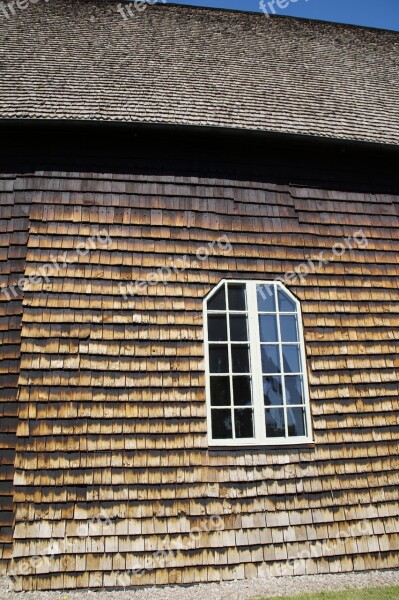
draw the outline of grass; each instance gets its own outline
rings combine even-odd
[[[267,598],[258,598],[255,600],[399,600],[399,586],[389,587],[371,589],[351,590],[340,592],[321,592],[317,594],[305,594],[297,595],[282,599],[281,597]]]

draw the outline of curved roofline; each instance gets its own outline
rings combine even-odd
[[[394,32],[279,15],[268,19],[260,13],[176,4],[151,3],[139,13],[127,0],[52,0],[49,4],[39,3],[29,11],[21,11],[18,17],[0,22],[5,34],[0,42],[0,58],[4,68],[0,84],[0,119],[9,120],[75,121],[102,123],[127,123],[161,127],[165,125],[254,132],[267,132],[271,135],[296,135],[304,139],[328,139],[346,143],[352,141],[389,146],[399,145],[398,97],[399,83],[399,37]]]
[[[395,144],[387,144],[365,140],[324,136],[310,135],[296,133],[257,129],[236,128],[210,125],[172,124],[165,122],[121,121],[74,119],[36,119],[24,118],[0,119],[0,127],[36,127],[41,125],[46,126],[68,126],[72,127],[87,126],[94,129],[98,127],[141,131],[183,134],[211,134],[229,137],[244,137],[259,141],[276,141],[284,143],[294,142],[300,144],[317,144],[327,147],[343,147],[354,150],[373,151],[392,153],[399,153],[399,146]]]
[[[0,159],[7,172],[42,172],[46,171],[123,173],[135,168],[156,169],[165,175],[211,173],[213,177],[226,179],[226,175],[237,181],[257,180],[290,186],[304,185],[344,191],[350,190],[369,193],[396,194],[399,188],[399,175],[396,168],[399,154],[399,146],[390,147],[351,141],[334,140],[323,138],[311,139],[296,135],[286,135],[217,128],[116,122],[28,120],[24,121],[0,121],[0,132],[9,143],[0,152]]]

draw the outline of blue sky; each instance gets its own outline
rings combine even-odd
[[[399,0],[274,0],[274,7],[278,14],[345,23],[388,29],[399,31]],[[260,11],[259,0],[174,0],[170,3],[201,6],[249,11]],[[284,10],[277,7],[277,1],[282,6],[288,5]],[[266,7],[269,1],[273,3],[273,0],[265,0]]]

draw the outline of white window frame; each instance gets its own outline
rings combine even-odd
[[[223,447],[256,446],[295,446],[313,443],[312,424],[310,406],[308,377],[302,314],[300,302],[287,287],[277,280],[257,280],[223,279],[204,297],[203,308],[206,384],[207,421],[208,431],[208,446]],[[214,342],[208,340],[208,315],[224,313],[219,310],[212,311],[207,309],[207,302],[224,285],[226,292],[226,312],[227,310],[227,284],[244,284],[246,287],[249,347],[251,366],[250,370],[252,381],[252,386],[254,417],[253,416],[255,438],[212,439],[211,399],[210,390],[209,345]],[[295,304],[297,317],[299,348],[302,368],[304,403],[307,436],[288,437],[287,432],[288,426],[287,415],[286,392],[285,385],[283,385],[284,410],[285,415],[286,437],[279,437],[267,438],[266,434],[265,411],[263,391],[263,373],[261,355],[261,345],[258,318],[259,314],[257,300],[257,288],[259,286],[276,286],[286,293]],[[281,313],[277,302],[276,311],[279,342],[280,362],[282,366],[282,348],[280,326],[280,314],[289,315],[295,313]],[[227,317],[228,339],[229,357],[231,352],[230,329],[229,319]],[[243,311],[229,311],[229,314],[243,315]],[[234,426],[233,420],[233,435],[235,435]]]

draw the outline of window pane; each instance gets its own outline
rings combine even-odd
[[[290,437],[299,436],[304,436],[306,435],[304,414],[304,410],[301,408],[290,408],[287,410],[288,426],[288,434]]]
[[[232,371],[235,373],[249,373],[250,369],[249,368],[249,346],[245,345],[232,345]]]
[[[279,349],[278,345],[261,345],[262,371],[264,373],[281,373],[280,362]]]
[[[288,373],[297,373],[301,372],[300,359],[299,350],[299,346],[295,345],[282,345],[283,353],[284,372]]]
[[[244,311],[246,310],[246,292],[245,285],[237,284],[228,284],[229,310]]]
[[[226,308],[225,290],[225,286],[223,284],[222,287],[209,299],[207,304],[208,310],[225,310]]]
[[[275,293],[275,285],[263,284],[265,285],[257,285],[257,290],[258,310],[261,312],[276,312]]]
[[[296,316],[292,315],[288,315],[284,316],[280,316],[281,338],[283,342],[297,342],[298,340],[297,320]]]
[[[294,301],[282,290],[278,288],[278,292],[279,310],[282,312],[296,312],[296,305]]]
[[[276,316],[272,315],[263,315],[259,316],[260,336],[260,340],[263,342],[276,342],[278,341]]]
[[[227,321],[225,315],[209,315],[208,318],[208,337],[210,341],[227,341]]]
[[[282,377],[263,377],[263,386],[264,402],[265,406],[282,406],[283,402]]]
[[[237,376],[233,378],[233,388],[234,404],[237,406],[248,406],[252,404],[251,378],[246,376]]]
[[[232,341],[248,341],[247,322],[247,317],[244,315],[230,315],[230,336]]]
[[[266,433],[267,437],[285,437],[285,426],[284,409],[280,408],[274,408],[270,409],[265,409],[266,421]]]
[[[215,439],[230,439],[233,437],[232,432],[232,425],[231,410],[221,409],[212,409],[212,437]]]
[[[209,349],[210,373],[229,373],[228,349],[228,345],[211,345]]]
[[[286,376],[285,378],[286,400],[288,405],[300,405],[305,404],[303,389],[303,382],[301,376]]]
[[[253,409],[235,409],[235,432],[236,438],[254,438],[253,425]]]
[[[227,375],[222,377],[210,377],[211,397],[211,406],[228,406],[231,404],[230,391],[230,379]]]

